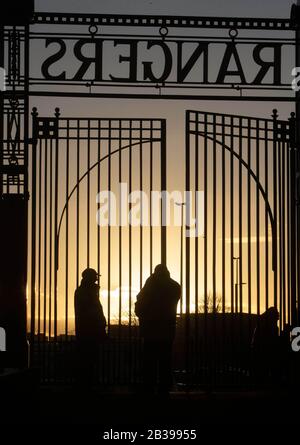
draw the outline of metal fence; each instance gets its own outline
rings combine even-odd
[[[149,195],[152,190],[166,190],[166,125],[163,119],[77,119],[60,117],[58,109],[53,118],[42,118],[33,110],[33,137],[34,141],[31,160],[32,169],[31,180],[31,248],[29,254],[31,261],[29,273],[31,282],[30,311],[30,324],[32,351],[32,358],[42,364],[44,379],[58,379],[57,360],[65,354],[71,360],[75,331],[74,292],[81,279],[81,272],[87,267],[95,267],[101,274],[101,298],[108,325],[108,334],[112,341],[106,353],[111,355],[110,360],[121,365],[120,356],[127,353],[123,371],[117,371],[119,381],[125,380],[121,373],[128,373],[127,380],[131,380],[136,366],[138,345],[134,303],[136,294],[152,271],[155,264],[165,261],[166,241],[166,228],[152,224],[152,200],[150,206],[149,224],[142,225],[143,212],[138,212],[139,224],[133,225],[131,220],[134,202],[122,202],[132,193],[138,191],[138,196],[142,201],[141,191]],[[106,212],[111,219],[110,224],[100,225],[96,217],[102,206],[107,205]],[[119,184],[127,184],[125,196]],[[114,192],[114,199],[108,198],[107,192]],[[104,198],[99,198],[98,192],[104,192]],[[129,359],[132,370],[126,364]],[[113,379],[115,372],[107,379]],[[159,220],[163,213],[160,208]]]
[[[153,224],[152,199],[150,205],[149,225],[142,226],[143,214],[139,213],[140,222],[136,227],[122,223],[122,195],[120,184],[128,184],[128,194],[136,190],[149,196],[152,190],[167,190],[166,149],[166,121],[158,119],[78,119],[61,117],[58,108],[53,118],[38,117],[37,109],[33,109],[33,147],[31,159],[32,173],[30,274],[31,282],[31,309],[30,326],[33,361],[41,366],[43,382],[72,382],[75,356],[74,329],[74,290],[79,285],[81,271],[90,265],[101,272],[101,299],[108,322],[110,341],[101,348],[97,376],[101,384],[132,384],[140,382],[140,363],[142,347],[133,308],[136,295],[156,263],[166,261],[167,228],[163,224],[163,206],[160,210],[160,223],[158,227]],[[279,309],[281,331],[296,318],[296,305],[292,295],[290,257],[293,241],[290,234],[290,174],[294,132],[294,116],[288,122],[279,120],[275,109],[271,120],[203,112],[186,111],[186,190],[196,197],[182,214],[181,272],[182,298],[179,306],[174,361],[176,380],[179,385],[203,385],[246,384],[251,382],[251,340],[258,316],[272,305]],[[116,202],[107,201],[107,214],[111,215],[114,205],[117,211],[115,225],[101,226],[95,222],[99,204],[98,192],[107,190],[115,192]],[[202,229],[192,237],[186,237],[192,213],[202,219]],[[200,189],[203,193],[203,207],[199,206],[196,193]]]

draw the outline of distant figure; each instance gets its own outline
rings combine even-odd
[[[106,320],[104,315],[102,306],[99,299],[99,291],[100,287],[97,283],[99,276],[95,270],[89,268],[82,271],[82,280],[80,285],[75,292],[75,296],[74,300],[75,306],[75,325],[78,360],[78,364],[77,369],[79,382],[87,386],[92,383],[95,366],[98,362],[99,352],[99,345],[106,337]]]
[[[172,348],[175,335],[176,323],[176,314],[177,306],[181,293],[181,288],[179,284],[170,278],[170,274],[166,266],[160,264],[155,267],[155,271],[148,279],[138,295],[135,305],[135,312],[139,320],[141,334],[144,340],[144,366],[143,373],[145,390],[153,393],[158,383],[158,391],[162,394],[167,394],[171,388],[172,384]]]
[[[274,307],[269,307],[264,313],[260,315],[257,325],[254,331],[252,342],[253,360],[253,371],[255,379],[257,383],[265,383],[273,379],[275,380],[278,376],[280,359],[279,355],[281,352],[279,336],[279,331],[277,325],[279,318],[278,310]]]

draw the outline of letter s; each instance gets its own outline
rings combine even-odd
[[[60,46],[60,48],[57,53],[56,53],[52,55],[47,59],[46,59],[42,65],[41,70],[43,75],[46,80],[65,80],[66,78],[66,72],[64,71],[60,74],[56,76],[50,75],[49,70],[50,66],[59,60],[65,55],[66,51],[66,45],[64,41],[64,40],[57,38],[47,38],[46,41],[46,49],[50,44],[54,43],[58,43]]]
[[[293,351],[295,352],[299,352],[300,350],[300,327],[295,327],[294,329],[293,327],[292,333],[291,331],[292,336],[296,336],[292,341],[291,346]]]

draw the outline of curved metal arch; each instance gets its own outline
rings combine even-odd
[[[104,156],[91,166],[80,178],[68,196],[59,221],[58,229],[56,235],[56,260],[55,258],[56,264],[56,270],[58,270],[58,260],[59,242],[60,232],[64,215],[66,211],[69,202],[75,192],[80,184],[89,173],[102,162],[104,161],[113,155],[122,151],[130,147],[132,147],[153,141],[153,139],[144,139],[135,143],[128,144],[115,150],[108,154]]]
[[[228,146],[202,132],[196,132],[198,133],[193,133],[210,140],[220,145],[234,155],[239,161],[249,172],[252,177],[256,183],[265,202],[267,208],[267,212],[269,216],[271,225],[272,237],[272,270],[274,271],[276,270],[277,256],[276,240],[275,227],[275,222],[274,218],[269,201],[268,201],[266,193],[256,174],[254,172],[241,156]]]

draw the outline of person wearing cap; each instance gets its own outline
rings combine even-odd
[[[157,389],[160,394],[166,394],[170,391],[172,384],[172,349],[175,336],[177,305],[181,295],[181,286],[170,277],[170,273],[165,265],[160,264],[155,267],[154,272],[146,281],[145,285],[137,296],[137,300],[135,304],[135,313],[139,319],[140,331],[144,341],[144,360],[143,371],[144,387],[147,392],[153,393]]]
[[[82,383],[87,384],[92,383],[95,366],[98,364],[99,348],[100,343],[104,341],[106,337],[106,320],[104,315],[102,306],[99,299],[99,291],[100,287],[97,283],[99,276],[94,269],[88,268],[82,272],[82,278],[80,286],[76,289],[74,298],[75,312],[75,327],[77,347],[78,357],[78,376],[79,380],[83,380]]]

